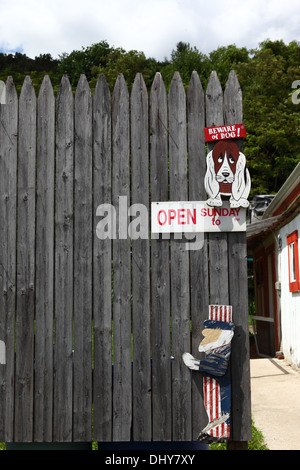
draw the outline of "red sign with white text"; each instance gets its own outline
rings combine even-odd
[[[233,124],[235,125],[220,126],[204,128],[205,137],[205,141],[207,142],[223,140],[232,139],[242,138],[247,137],[245,125],[243,124]]]

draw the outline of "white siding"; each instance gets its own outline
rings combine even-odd
[[[277,277],[281,284],[280,300],[281,316],[281,326],[282,340],[281,348],[287,361],[300,368],[300,292],[289,293],[289,274],[288,255],[287,236],[296,230],[298,230],[298,244],[300,248],[299,234],[300,236],[300,213],[293,220],[279,230],[278,235],[280,235],[282,242],[282,246],[281,250],[279,249]]]

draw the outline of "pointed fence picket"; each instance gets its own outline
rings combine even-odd
[[[193,72],[187,93],[188,146],[189,182],[189,200],[194,201],[202,201],[206,200],[206,193],[204,187],[203,180],[206,170],[206,156],[205,141],[202,129],[205,127],[205,97],[201,82],[197,73]],[[192,328],[191,341],[191,351],[195,358],[198,356],[198,347],[201,340],[204,320],[207,319],[207,314],[209,303],[208,235],[203,233],[199,243],[201,248],[190,252],[190,301]],[[202,389],[203,391],[203,379],[201,374],[194,374],[192,384],[192,401],[193,405],[192,432],[193,437],[197,436],[198,429],[205,429],[207,418],[204,407]]]
[[[94,415],[94,433],[99,441],[112,440],[112,329],[112,240],[110,236],[103,240],[94,236],[93,257],[93,314],[94,348],[93,393]],[[111,111],[111,99],[108,87],[102,74],[97,83],[93,98],[93,150],[94,154],[93,171],[93,177],[94,193],[102,204],[111,205],[112,200],[111,189],[112,174]],[[97,216],[104,215],[104,213],[96,214]],[[95,222],[94,224],[94,235],[95,233]]]
[[[152,317],[152,402],[153,441],[171,441],[172,433],[172,423],[171,362],[170,358],[171,354],[170,320],[171,316],[170,295],[170,256],[168,239],[163,242],[162,238],[152,237],[151,242],[151,295]],[[167,201],[169,197],[168,184],[168,116],[167,93],[161,75],[156,73],[150,92],[150,175],[151,201]]]
[[[5,354],[6,364],[0,366],[0,435],[8,437],[13,435],[14,410],[15,366],[15,346],[14,341],[16,300],[16,250],[17,234],[16,230],[17,186],[17,145],[18,123],[18,97],[12,79],[8,78],[6,85],[6,106],[0,106],[0,144],[1,148],[0,167],[0,215],[2,222],[0,226],[0,290],[1,294],[0,323],[0,339],[5,342],[6,348]],[[26,225],[24,222],[24,230]]]
[[[251,439],[246,242],[244,233],[200,234],[197,249],[192,249],[193,240],[150,234],[150,204],[155,201],[205,200],[204,179],[206,168],[206,149],[203,127],[242,122],[242,95],[235,73],[231,71],[224,94],[215,71],[211,75],[205,94],[198,75],[194,71],[186,93],[179,74],[175,72],[168,95],[160,73],[156,74],[148,94],[142,75],[137,73],[130,95],[123,75],[119,75],[111,95],[103,74],[99,77],[93,96],[85,76],[81,76],[74,96],[68,78],[63,77],[55,99],[49,76],[45,77],[37,98],[29,76],[25,79],[19,99],[11,78],[6,81],[6,105],[0,105],[0,210],[1,218],[0,313],[0,338],[6,344],[6,365],[0,365],[0,440],[8,442],[167,441],[188,441],[195,440],[207,421],[203,400],[202,375],[188,371],[181,358],[183,352],[190,351],[196,356],[204,320],[208,318],[208,304],[231,304],[236,331],[232,347],[232,440],[245,442]],[[99,223],[105,224],[106,237],[99,237]]]
[[[16,146],[18,150],[17,187],[17,256],[16,277],[11,278],[16,286],[16,295],[17,303],[15,315],[15,350],[15,386],[13,391],[14,403],[14,412],[12,418],[14,425],[9,436],[3,435],[4,441],[33,441],[33,415],[34,407],[33,403],[34,385],[34,331],[35,309],[35,262],[36,188],[36,98],[30,78],[26,76],[21,92],[19,100],[18,142]],[[6,339],[6,347],[11,348],[14,341],[14,328]]]
[[[58,93],[56,104],[56,156],[55,179],[56,188],[55,193],[55,268],[54,301],[55,357],[60,359],[55,361],[53,391],[53,398],[55,405],[53,409],[53,441],[72,441],[72,407],[65,404],[72,403],[73,389],[72,351],[73,347],[73,297],[74,293],[73,274],[73,231],[74,227],[73,212],[73,199],[74,183],[73,179],[74,165],[74,98],[68,79],[63,77]]]

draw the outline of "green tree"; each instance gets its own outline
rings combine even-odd
[[[193,71],[197,71],[201,80],[203,86],[205,86],[209,78],[211,70],[211,65],[207,56],[199,51],[196,47],[193,47],[188,43],[180,41],[177,45],[176,50],[172,50],[170,63],[167,63],[161,70],[163,78],[167,87],[170,85],[173,76],[176,71],[178,71],[186,88],[188,86]]]
[[[107,62],[104,66],[96,67],[95,65],[92,71],[93,75],[90,85],[94,87],[100,73],[104,74],[108,85],[111,91],[112,91],[117,78],[120,73],[124,75],[128,88],[131,89],[136,75],[138,73],[142,73],[144,79],[147,87],[150,87],[156,71],[158,70],[156,59],[147,59],[144,53],[133,50],[127,52],[121,48],[111,50],[107,58]]]
[[[245,150],[252,179],[252,194],[276,193],[285,181],[300,159],[300,107],[293,104],[290,96],[292,82],[300,77],[300,45],[294,42],[286,45],[281,41],[274,42],[267,40],[254,51],[252,59],[248,62],[237,64],[236,70],[243,93],[243,100],[244,118],[248,136],[245,140]]]
[[[227,47],[220,47],[214,51],[209,54],[209,58],[211,63],[211,69],[216,71],[218,75],[220,82],[224,88],[228,77],[230,71],[236,69],[237,65],[243,63],[248,64],[250,60],[249,52],[246,47],[238,48],[234,45],[230,45]]]
[[[49,75],[55,89],[58,85],[58,79],[57,72],[58,60],[52,58],[51,54],[44,54],[32,59],[21,53],[17,52],[14,54],[10,54],[0,53],[0,79],[5,82],[8,76],[12,76],[18,93],[20,93],[24,80],[26,75],[30,75],[32,79],[36,92],[38,92],[45,74]]]
[[[64,53],[59,56],[60,60],[58,66],[58,74],[60,78],[64,75],[68,76],[71,84],[74,88],[77,85],[81,74],[85,74],[89,82],[93,77],[94,67],[105,67],[107,63],[109,55],[113,49],[109,45],[105,40],[88,47],[72,51],[70,54]]]
[[[59,62],[58,59],[53,59],[51,55],[52,54],[46,53],[48,54],[39,54],[41,55],[35,57],[34,64],[32,64],[34,70],[43,72],[44,71],[56,73]]]

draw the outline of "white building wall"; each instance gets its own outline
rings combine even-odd
[[[281,335],[282,335],[281,348],[287,361],[299,368],[300,368],[300,292],[289,292],[289,274],[288,255],[287,236],[296,230],[298,230],[298,245],[300,250],[300,242],[299,238],[300,232],[300,213],[293,220],[279,230],[278,234],[281,239],[282,245],[280,249],[278,244],[278,255],[277,275],[281,285],[280,297]]]

